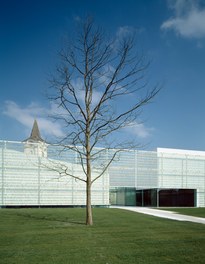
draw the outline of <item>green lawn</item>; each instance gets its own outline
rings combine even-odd
[[[201,217],[205,218],[205,208],[160,208],[163,210],[173,211],[179,213],[179,214],[183,214],[192,216]]]
[[[95,226],[89,227],[84,225],[85,209],[0,209],[0,264],[11,264],[15,263],[24,264],[43,263],[54,264],[114,264],[167,263],[204,263],[205,255],[205,225],[186,222],[174,221],[117,209],[108,209],[96,208],[94,211],[94,216]]]

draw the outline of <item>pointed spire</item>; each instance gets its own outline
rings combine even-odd
[[[40,133],[36,119],[34,121],[33,127],[31,132],[30,137],[23,141],[27,141],[36,142],[43,141],[44,143],[44,141],[41,137]]]

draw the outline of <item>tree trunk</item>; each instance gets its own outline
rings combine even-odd
[[[89,226],[93,225],[92,211],[91,196],[91,174],[89,175],[87,175],[86,191],[86,225],[91,225]]]
[[[86,225],[93,225],[92,212],[91,194],[91,164],[89,148],[89,143],[88,146],[88,151],[86,159],[87,159],[87,174],[86,191]]]
[[[91,164],[90,147],[90,136],[89,121],[86,128],[86,161],[87,169],[86,192],[86,225],[93,225],[92,212],[91,194],[91,184],[92,186],[91,179]],[[89,108],[87,111],[89,117]]]

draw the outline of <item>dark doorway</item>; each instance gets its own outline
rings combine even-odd
[[[142,190],[136,190],[136,206],[153,207],[157,207],[157,189],[146,189]]]
[[[195,205],[195,195],[196,191],[193,189],[165,189],[163,190],[159,190],[159,206],[162,207],[194,207]]]
[[[194,189],[146,189],[136,190],[136,206],[153,207],[195,207],[196,205],[196,190]]]

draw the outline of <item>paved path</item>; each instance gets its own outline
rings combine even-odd
[[[158,217],[170,219],[180,221],[186,221],[198,223],[205,224],[205,218],[191,216],[179,214],[175,212],[155,209],[145,207],[141,207],[123,206],[111,206],[111,208],[115,208],[127,210],[136,212],[150,215]]]

